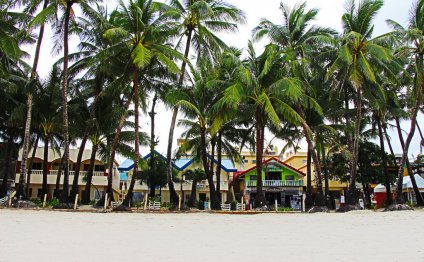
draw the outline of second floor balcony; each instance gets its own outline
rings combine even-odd
[[[303,180],[263,180],[263,187],[300,187],[304,185]],[[246,181],[246,186],[249,187],[256,187],[257,185],[257,181],[255,180],[249,180],[251,181]]]

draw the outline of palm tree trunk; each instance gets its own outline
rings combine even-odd
[[[323,143],[321,148],[322,154],[322,159],[324,170],[323,175],[324,173],[325,187],[325,198],[328,209],[329,208],[331,207],[331,203],[329,203],[330,196],[329,187],[329,178],[328,174],[327,161],[326,156],[324,143]]]
[[[133,81],[134,91],[134,104],[135,130],[135,144],[134,163],[133,174],[131,180],[130,186],[127,194],[122,204],[121,205],[128,208],[131,200],[132,200],[132,198],[135,182],[136,175],[138,171],[139,151],[139,96],[138,92],[139,76],[138,68],[137,67],[134,71]]]
[[[411,182],[413,186],[414,192],[416,196],[417,201],[417,205],[420,206],[424,205],[424,202],[421,193],[420,193],[414,176],[410,166],[409,160],[406,156],[406,160],[404,163],[403,159],[403,155],[402,154],[402,159],[399,166],[399,170],[402,170],[402,176],[403,172],[404,164],[406,164],[409,176],[410,176]],[[405,148],[405,142],[403,138],[402,131],[400,125],[400,121],[398,117],[395,118],[396,122],[397,130],[399,138],[402,148]],[[404,202],[397,202],[399,201],[398,197],[396,197],[396,203],[401,204]],[[398,196],[399,185],[397,185],[397,196]],[[398,172],[398,176],[397,183],[399,183],[399,171]],[[402,199],[403,201],[403,196],[400,196]],[[403,181],[403,176],[402,177],[402,183]],[[412,124],[411,127],[412,129]]]
[[[30,193],[30,189],[31,175],[33,162],[35,157],[38,146],[38,142],[40,137],[38,134],[37,137],[34,143],[33,150],[27,173],[27,178],[26,189],[26,195],[29,199],[31,197],[29,193]]]
[[[356,112],[355,129],[353,145],[353,148],[351,164],[351,176],[347,198],[347,204],[352,205],[357,205],[356,177],[357,173],[358,155],[359,150],[360,130],[362,110],[361,88],[359,87],[357,88],[356,107]]]
[[[151,174],[155,174],[155,159],[154,161],[155,154],[154,152],[156,143],[155,140],[155,110],[156,102],[158,98],[156,93],[153,99],[152,104],[151,113],[150,111],[149,115],[151,119],[151,132],[150,137],[151,135],[150,148],[150,162],[149,160],[150,166]],[[154,183],[154,179],[150,179],[151,182],[150,187],[150,197],[154,197],[155,195],[155,189],[156,185]]]
[[[81,203],[86,205],[89,204],[90,200],[91,190],[92,179],[95,165],[96,155],[98,149],[98,145],[97,143],[93,143],[92,150],[90,158],[90,162],[89,169],[87,173],[86,182],[84,193],[82,196],[82,200]]]
[[[60,164],[59,169],[56,176],[56,183],[55,187],[54,196],[55,197],[59,199],[60,199],[60,184],[61,176],[63,169],[63,167],[64,159],[62,155]]]
[[[175,125],[178,112],[178,108],[174,107],[171,121],[168,139],[167,154],[167,174],[168,186],[170,194],[170,202],[174,204],[174,205],[178,205],[178,200],[179,202],[178,196],[176,192],[172,178],[172,147],[174,136]],[[189,54],[192,36],[192,30],[189,28],[188,32],[185,50],[184,56],[187,60]],[[186,61],[182,62],[180,78],[178,83],[179,87],[183,84],[185,72],[186,65]]]
[[[48,148],[49,142],[49,135],[46,135],[44,139],[44,144],[43,169],[42,189],[42,196],[48,193],[47,183],[48,167],[48,154],[49,146]]]
[[[68,76],[68,69],[69,55],[68,57],[69,49],[68,45],[69,29],[69,24],[71,12],[73,1],[67,1],[65,13],[64,28],[64,58],[62,88],[62,99],[63,121],[63,134],[64,138],[63,142],[64,148],[64,171],[63,192],[61,195],[60,203],[69,204],[69,199],[68,195],[69,193],[69,142],[68,121],[67,98]]]
[[[220,189],[221,173],[222,155],[222,131],[220,131],[219,133],[218,131],[217,144],[217,158],[216,175],[217,185],[216,189],[218,196],[218,197],[221,201],[221,187]]]
[[[108,182],[106,192],[108,195],[110,200],[113,201],[114,199],[112,190],[113,176],[113,166],[115,158],[117,146],[118,146],[121,133],[127,116],[126,113],[127,112],[132,100],[133,92],[128,96],[128,98],[124,106],[124,112],[121,116],[114,138],[111,148],[110,158],[109,159],[108,176],[107,178]],[[96,203],[96,206],[103,206],[104,204],[105,199],[105,195],[103,195],[100,200]]]
[[[267,204],[265,196],[263,189],[262,172],[263,155],[264,147],[264,130],[265,124],[263,120],[263,113],[258,108],[256,111],[256,163],[257,185],[257,189],[255,203],[255,207],[259,208]]]
[[[4,170],[2,184],[0,192],[0,198],[2,198],[6,196],[7,192],[7,184],[9,177],[11,161],[11,155],[13,142],[13,138],[10,136],[8,139],[6,152],[5,159],[5,165],[6,165]]]
[[[32,118],[32,114],[33,94],[28,91],[27,98],[27,114],[26,119],[24,136],[23,143],[23,148],[21,161],[20,176],[19,183],[17,189],[17,197],[27,198],[25,191],[24,192],[25,186],[25,175],[27,171],[26,166],[28,158],[28,154],[30,139],[30,129]],[[30,83],[35,79],[38,63],[41,46],[42,41],[44,33],[44,24],[42,24],[39,31],[34,58],[33,65],[30,78]],[[44,0],[43,10],[47,8],[49,0]]]
[[[311,150],[311,149],[309,145],[308,143],[307,154],[307,161],[306,180],[307,178],[306,187],[306,192],[305,205],[307,209],[311,208],[313,204],[312,189],[312,179],[311,172],[312,168],[311,161],[312,163]]]
[[[388,206],[392,204],[392,198],[390,182],[387,165],[387,159],[385,149],[383,133],[382,128],[381,121],[379,117],[377,117],[377,121],[379,136],[380,147],[380,151],[382,159],[383,169],[385,181],[386,191],[386,206]]]
[[[220,204],[220,202],[216,193],[215,184],[214,186],[213,179],[213,173],[210,169],[208,163],[206,139],[206,131],[205,127],[200,127],[201,145],[200,144],[201,150],[201,156],[204,169],[205,173],[206,173],[210,191],[211,208],[214,210],[219,210],[221,209]]]
[[[80,171],[81,167],[82,157],[85,149],[86,143],[88,139],[88,132],[86,132],[82,139],[78,153],[75,168],[73,182],[71,191],[70,195],[70,199],[71,201],[75,199],[76,195],[78,192],[78,184]]]
[[[192,180],[192,185],[191,194],[190,198],[187,204],[190,207],[194,207],[194,203],[196,202],[196,194],[197,184],[197,180],[195,179]]]

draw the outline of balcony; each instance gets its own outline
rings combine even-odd
[[[263,187],[298,187],[303,186],[303,180],[263,180]],[[249,187],[255,187],[257,186],[257,182],[256,180],[252,180],[250,181],[246,181],[246,186]]]
[[[93,174],[93,178],[92,183],[95,185],[102,186],[106,186],[107,184],[107,174],[104,173],[106,172],[100,171],[94,171]],[[43,170],[31,170],[31,184],[41,184],[43,179]],[[55,184],[58,172],[58,170],[50,170],[49,172],[48,170],[47,180],[47,184]],[[86,182],[83,178],[87,175],[87,171],[80,171],[78,184],[80,185],[84,185],[87,183]],[[69,179],[70,183],[72,183],[74,175],[75,175],[75,171],[69,171]],[[18,172],[16,175],[16,181],[19,181],[20,174]],[[61,180],[61,185],[63,182],[63,177],[64,179],[63,172],[62,171]]]

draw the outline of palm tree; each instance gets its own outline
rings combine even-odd
[[[216,56],[222,49],[226,48],[226,44],[218,37],[213,33],[220,32],[233,32],[237,30],[237,23],[245,21],[244,14],[238,9],[225,1],[219,0],[189,0],[182,3],[178,0],[170,0],[169,4],[172,8],[169,13],[175,16],[179,20],[178,29],[179,38],[177,42],[177,49],[184,48],[184,56],[187,60],[190,52],[190,48],[194,47],[198,59],[210,59]],[[167,156],[168,169],[167,173],[168,179],[168,187],[170,191],[171,199],[171,203],[178,204],[178,197],[173,184],[172,177],[172,166],[171,162],[172,156],[172,147],[174,136],[174,131],[178,112],[178,108],[174,107],[170,127],[168,139]],[[184,60],[181,66],[181,73],[178,82],[178,88],[183,85],[187,65]],[[184,37],[186,37],[185,46],[184,43]]]
[[[130,47],[130,52],[133,71],[133,91],[135,114],[135,137],[134,174],[138,173],[139,149],[139,97],[140,69],[144,69],[148,66],[155,60],[164,65],[171,72],[178,72],[178,68],[173,59],[178,58],[182,59],[181,55],[169,47],[166,42],[173,31],[167,23],[167,18],[160,11],[160,5],[150,0],[138,0],[129,2],[128,6],[121,1],[119,3],[119,7],[111,15],[112,22],[115,27],[107,30],[104,34],[106,38],[118,42],[112,47],[124,50]],[[127,209],[132,198],[132,193],[135,182],[135,174],[131,180],[130,186],[127,195],[120,208]]]
[[[408,158],[408,150],[413,136],[415,132],[417,115],[422,102],[424,83],[424,42],[423,38],[424,32],[424,0],[418,0],[411,10],[411,18],[410,16],[408,27],[404,29],[401,25],[391,20],[387,21],[396,29],[395,34],[399,37],[404,45],[397,52],[400,56],[409,58],[410,62],[410,66],[413,70],[412,74],[413,76],[413,86],[410,90],[410,96],[414,100],[412,106],[410,109],[410,130],[403,146],[403,151],[401,163],[399,167],[398,176],[397,178],[396,203],[400,204],[404,203],[402,192],[403,172],[403,168]]]
[[[99,2],[92,0],[86,0],[82,1],[78,0],[68,0],[66,1],[53,1],[42,11],[35,17],[31,23],[31,25],[41,25],[50,19],[51,21],[58,14],[60,9],[62,8],[63,14],[59,21],[57,21],[58,25],[56,27],[56,34],[61,36],[61,40],[63,37],[63,61],[62,82],[62,103],[63,125],[63,136],[64,158],[64,166],[63,168],[64,172],[63,193],[60,199],[60,203],[66,204],[63,207],[67,207],[69,202],[69,145],[69,133],[67,100],[68,90],[68,75],[69,53],[69,34],[70,22],[74,17],[73,4],[85,5],[90,3]],[[58,42],[57,46],[60,50],[62,44]]]
[[[289,101],[297,101],[304,93],[298,79],[289,77],[283,77],[286,73],[285,69],[281,66],[283,63],[282,57],[278,47],[272,44],[268,45],[262,55],[257,56],[250,41],[248,45],[249,56],[243,63],[239,65],[237,78],[238,82],[226,89],[220,103],[237,108],[240,104],[244,103],[249,105],[254,114],[256,134],[256,155],[257,191],[255,205],[260,207],[266,204],[265,196],[262,187],[262,166],[264,146],[264,135],[265,127],[268,123],[280,130],[280,118],[293,123],[297,124],[304,120],[291,106]]]
[[[185,180],[191,180],[192,182],[192,186],[190,198],[187,203],[188,206],[191,207],[195,207],[196,198],[196,194],[197,184],[198,182],[203,180],[206,179],[206,175],[204,171],[204,170],[197,168],[193,170],[188,170],[184,171],[182,175]]]
[[[25,127],[25,131],[23,139],[23,146],[21,162],[20,174],[22,174],[26,174],[26,166],[28,158],[29,145],[30,141],[30,134],[32,113],[33,97],[31,88],[28,88],[27,97],[27,111]],[[33,62],[33,64],[29,81],[29,86],[34,85],[34,81],[36,77],[39,58],[41,46],[44,34],[44,24],[42,24],[39,29],[36,47]],[[25,182],[24,175],[20,176],[20,178],[17,193],[17,197],[22,196],[26,197],[25,192],[24,194]],[[41,1],[34,1],[36,2],[29,1],[26,11],[31,14],[33,10],[36,10]],[[43,6],[43,10],[47,8],[49,0],[44,0]]]
[[[372,38],[373,28],[373,20],[383,5],[383,1],[379,0],[363,0],[357,6],[354,1],[350,2],[346,13],[342,16],[342,20],[344,32],[340,40],[341,44],[337,57],[328,71],[327,75],[330,76],[337,71],[346,79],[347,83],[353,87],[355,91],[355,104],[356,112],[352,151],[349,189],[347,197],[347,202],[349,207],[356,205],[357,201],[356,190],[356,179],[358,159],[358,153],[360,137],[360,130],[362,114],[362,94],[365,82],[369,81],[371,83],[376,84],[376,74],[383,69],[390,73],[390,70],[384,64],[391,61],[391,51],[378,44],[378,38]]]

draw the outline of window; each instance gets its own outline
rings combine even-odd
[[[302,164],[306,164],[307,162],[307,160],[302,160]]]
[[[99,171],[97,172],[104,171],[104,166],[102,165],[95,165],[94,171]]]
[[[285,178],[285,180],[294,180],[294,175],[286,175]]]
[[[243,161],[244,163],[248,163],[250,161],[248,159],[244,159]]]
[[[255,164],[256,163],[256,159],[252,160],[252,163]]]
[[[251,175],[250,178],[250,180],[257,180],[257,175]]]

